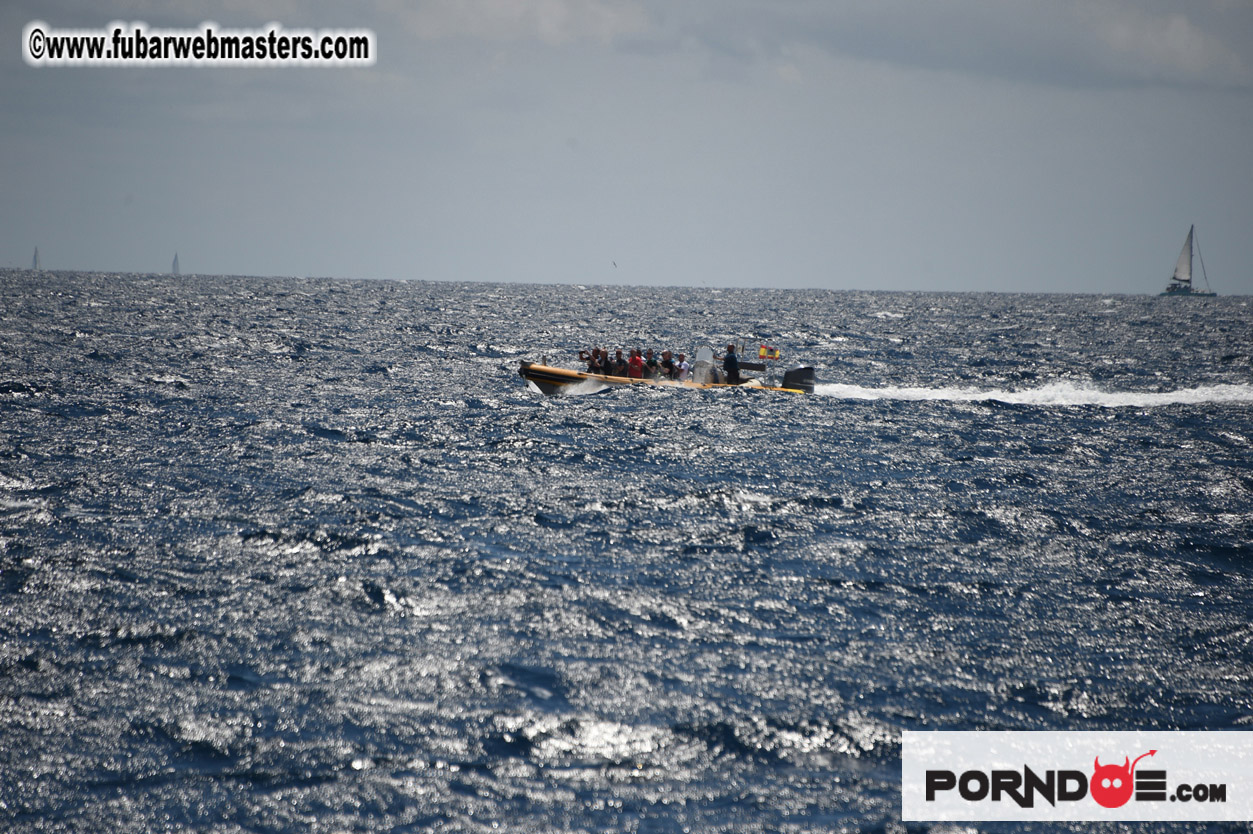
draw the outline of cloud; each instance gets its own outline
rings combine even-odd
[[[614,2],[610,0],[433,0],[417,6],[399,5],[393,9],[413,33],[426,40],[466,38],[494,41],[536,40],[549,44],[560,44],[583,40],[608,42],[618,37],[637,34],[647,27],[647,16],[641,7],[629,2]]]
[[[713,55],[751,60],[783,60],[797,47],[816,48],[829,54],[904,66],[1047,85],[1105,87],[1149,84],[1253,89],[1253,4],[1228,0],[1199,0],[1187,4],[1171,0],[1051,0],[1037,3],[1002,0],[848,0],[842,2],[721,0],[714,2],[655,7],[652,19],[663,25],[649,34],[659,42],[688,45],[696,41]]]
[[[1134,80],[1153,82],[1211,84],[1231,86],[1249,86],[1251,81],[1249,65],[1236,47],[1228,46],[1218,32],[1209,32],[1180,12],[1150,12],[1133,6],[1093,4],[1074,8],[1074,17],[1084,23],[1094,42],[1092,51],[1104,58],[1109,71]]]

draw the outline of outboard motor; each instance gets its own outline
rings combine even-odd
[[[703,345],[697,350],[690,372],[690,378],[695,382],[702,384],[715,383],[720,382],[718,371],[714,368],[714,354],[712,348]]]
[[[801,391],[810,394],[814,393],[816,375],[814,367],[799,367],[786,372],[783,377],[782,388]]]

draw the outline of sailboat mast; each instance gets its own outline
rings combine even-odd
[[[1208,282],[1208,280],[1204,265],[1203,258],[1200,251],[1199,240],[1195,239],[1193,241],[1196,251],[1197,258],[1201,266],[1202,270],[1203,279],[1205,283],[1207,291],[1211,291]]]

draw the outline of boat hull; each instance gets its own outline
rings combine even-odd
[[[645,386],[707,389],[712,388],[745,388],[794,393],[812,393],[812,375],[807,389],[801,385],[797,387],[786,387],[766,385],[759,380],[753,379],[734,385],[726,383],[702,383],[689,380],[683,381],[664,379],[641,379],[588,373],[523,361],[518,373],[545,395],[554,396],[572,392],[579,387],[647,385]]]

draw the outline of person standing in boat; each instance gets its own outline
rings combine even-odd
[[[653,349],[648,349],[644,358],[644,374],[645,378],[655,379],[659,377],[661,372],[660,364],[654,353]]]
[[[676,374],[675,378],[681,381],[687,380],[690,374],[690,365],[685,358],[685,354],[679,353],[675,364]]]
[[[607,373],[614,376],[624,377],[628,375],[628,365],[627,360],[623,357],[623,353],[621,349],[617,349],[615,353],[615,357],[610,361]]]
[[[580,350],[579,355],[579,360],[587,362],[587,373],[601,374],[605,373],[604,366],[604,361],[602,357],[608,358],[599,348],[593,348],[589,355],[588,351]]]
[[[728,384],[737,385],[741,382],[738,357],[736,354],[736,349],[734,344],[728,344],[725,356],[716,358],[721,358],[723,362],[723,370]]]
[[[662,376],[671,379],[677,379],[677,369],[670,350],[663,350],[660,365]]]
[[[644,375],[644,363],[639,349],[633,349],[628,364],[628,377],[636,379],[642,379]]]

